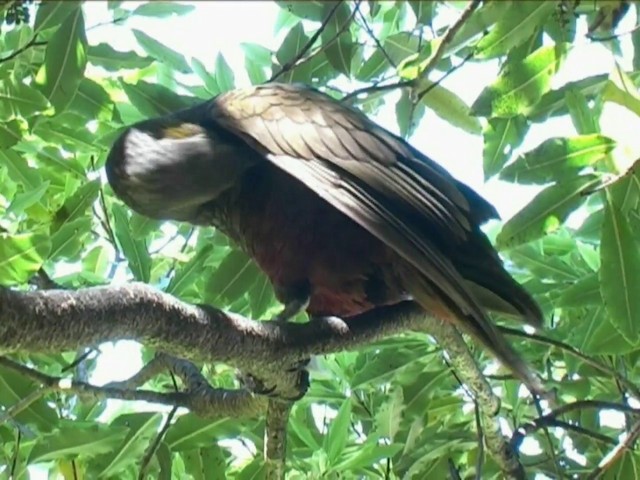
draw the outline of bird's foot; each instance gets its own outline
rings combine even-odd
[[[281,323],[285,323],[293,319],[297,315],[308,307],[310,300],[309,296],[308,298],[292,300],[286,304],[281,312],[274,316],[271,320]]]
[[[293,375],[292,381],[284,385],[274,385],[268,386],[266,382],[259,378],[251,374],[245,374],[240,377],[240,380],[246,388],[258,395],[263,395],[272,398],[292,402],[298,401],[305,395],[309,388],[310,384],[309,372],[306,368],[309,363],[310,359],[304,359],[285,369],[285,373]]]

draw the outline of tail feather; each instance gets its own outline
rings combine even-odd
[[[486,347],[503,365],[511,370],[515,376],[528,386],[531,391],[538,394],[542,394],[546,391],[541,381],[533,372],[525,361],[511,346],[500,331],[487,316],[478,317],[462,312],[448,301],[428,279],[416,269],[408,265],[401,273],[403,284],[407,286],[415,301],[421,305],[427,312],[439,319],[454,325],[465,333],[469,334]],[[502,302],[512,306],[514,311],[521,312],[511,302]]]

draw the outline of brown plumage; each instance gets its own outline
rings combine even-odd
[[[153,218],[181,220],[220,228],[253,258],[270,279],[288,315],[303,306],[310,315],[350,316],[381,306],[412,298],[431,314],[458,327],[475,337],[530,386],[539,387],[539,383],[486,315],[489,310],[514,315],[535,326],[542,325],[542,315],[537,305],[504,269],[498,255],[480,229],[480,225],[497,214],[483,198],[403,140],[384,129],[360,113],[315,90],[298,85],[268,84],[229,92],[193,108],[133,125],[117,140],[106,162],[107,175],[115,192],[132,208]]]

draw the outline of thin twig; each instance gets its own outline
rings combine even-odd
[[[374,42],[385,58],[394,69],[398,66],[389,55],[383,46],[373,32],[364,15],[359,9],[359,6],[356,7],[357,12],[365,30],[370,37]]]
[[[146,471],[162,440],[171,426],[174,417],[179,407],[178,406],[174,406],[167,416],[167,417],[160,431],[156,436],[153,443],[146,452],[141,464],[140,470],[138,476],[138,480],[144,480]]]
[[[166,405],[186,408],[203,417],[216,417],[224,415],[239,417],[255,417],[265,412],[266,408],[266,400],[243,390],[214,389],[210,387],[205,391],[164,393],[147,390],[131,390],[108,386],[100,387],[84,382],[48,375],[15,362],[5,357],[0,357],[0,365],[12,370],[43,385],[41,397],[43,393],[60,392],[69,393],[101,399],[116,399],[132,401],[137,400]],[[13,415],[18,413],[15,406],[20,405],[22,410],[26,405],[20,403],[9,409]],[[34,398],[29,397],[31,403],[36,400],[34,392]],[[2,419],[6,421],[6,414]]]
[[[307,56],[298,60],[289,70],[292,70],[306,63],[324,51],[334,43],[350,25],[355,15],[356,10],[359,3],[357,1],[356,6],[342,26],[338,29],[335,35],[329,40],[321,44],[318,48],[314,50]],[[269,81],[273,81],[271,78]]]
[[[618,461],[623,454],[631,449],[633,444],[640,436],[640,421],[637,421],[632,427],[628,433],[603,459],[600,463],[589,475],[585,480],[594,480],[600,477]]]
[[[431,71],[440,60],[444,54],[446,48],[453,39],[460,29],[482,2],[482,0],[472,0],[465,8],[456,22],[449,27],[440,41],[434,53],[430,57],[422,70],[414,80],[414,84],[418,85],[422,79],[426,78]]]
[[[296,67],[298,62],[303,58],[320,36],[339,7],[341,6],[342,2],[336,2],[333,7],[322,22],[318,29],[309,39],[296,55],[282,66],[281,70],[272,76],[267,82],[272,82],[278,79],[280,76]]]
[[[17,49],[10,54],[5,57],[0,58],[0,64],[7,62],[15,58],[19,55],[32,47],[45,45],[49,42],[43,41],[37,41],[37,33],[23,46]]]
[[[640,399],[640,389],[630,381],[615,370],[584,354],[570,345],[561,341],[537,334],[530,334],[521,330],[503,326],[497,327],[504,333],[511,336],[515,336],[527,339],[541,344],[554,346],[564,351],[581,360],[585,363],[594,368],[613,377],[622,383],[636,398]]]

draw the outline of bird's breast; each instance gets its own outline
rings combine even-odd
[[[364,229],[327,203],[296,179],[266,162],[247,173],[234,191],[229,193],[223,213],[216,216],[218,224],[237,244],[251,256],[270,279],[277,293],[280,288],[306,281],[311,285],[312,295],[308,313],[315,315],[352,316],[382,304],[393,303],[404,299],[404,292],[396,291],[392,276],[395,253]]]

